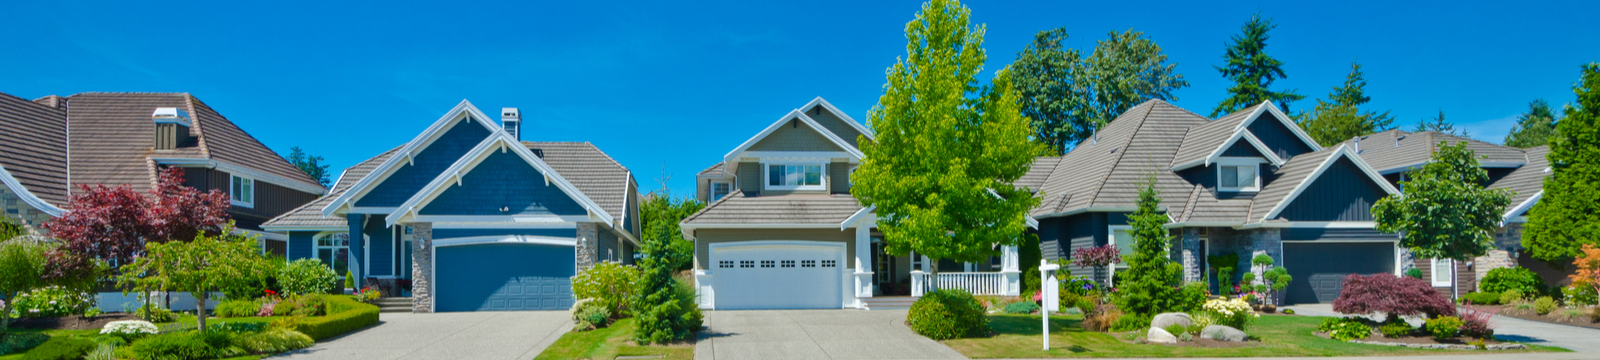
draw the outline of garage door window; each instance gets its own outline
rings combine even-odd
[[[1432,259],[1432,285],[1438,287],[1447,287],[1452,285],[1453,262],[1449,259]]]

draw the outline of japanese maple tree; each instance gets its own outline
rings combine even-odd
[[[1440,316],[1452,316],[1456,314],[1456,307],[1428,283],[1420,279],[1394,275],[1385,273],[1368,276],[1352,274],[1344,278],[1340,294],[1333,304],[1333,309],[1340,313],[1362,315],[1376,313],[1387,313],[1390,317],[1426,315],[1430,318]]]

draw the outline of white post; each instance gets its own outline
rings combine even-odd
[[[855,270],[854,275],[856,304],[858,308],[865,308],[864,298],[871,298],[873,294],[872,277],[873,279],[870,228],[865,222],[857,222],[855,230]]]
[[[1054,272],[1059,269],[1059,265],[1049,263],[1045,260],[1041,259],[1041,264],[1039,268],[1041,273],[1041,289],[1042,293],[1041,300],[1043,303],[1041,307],[1041,315],[1043,326],[1043,350],[1049,350],[1049,313],[1053,310],[1059,311],[1059,302],[1058,298],[1059,287]]]
[[[1002,269],[1001,273],[1005,280],[1005,288],[1003,289],[1005,296],[1016,296],[1020,295],[1021,285],[1021,273],[1019,269],[1019,260],[1017,247],[1013,246],[1004,246],[1002,249]]]

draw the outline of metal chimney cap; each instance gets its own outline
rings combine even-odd
[[[520,120],[520,112],[518,108],[514,107],[504,107],[501,112],[502,114],[502,120]]]
[[[160,107],[155,109],[152,115],[153,121],[157,123],[166,123],[177,124],[185,126],[191,126],[190,119],[186,111],[172,107]]]

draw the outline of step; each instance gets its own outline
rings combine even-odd
[[[878,297],[863,299],[864,304],[867,310],[888,310],[909,309],[915,302],[917,298],[906,296],[894,296],[890,297]]]

